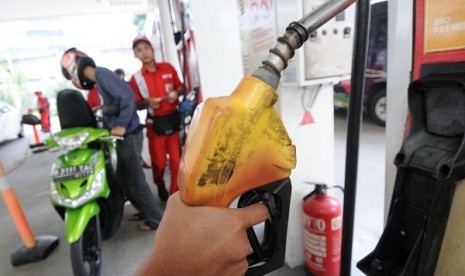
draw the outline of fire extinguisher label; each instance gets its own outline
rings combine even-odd
[[[325,235],[326,225],[325,220],[320,218],[315,218],[304,214],[304,223],[305,227],[304,236],[305,247],[310,254],[314,256],[319,257],[326,258],[326,243],[327,243]]]
[[[325,236],[317,235],[311,233],[307,231],[305,231],[305,247],[309,252],[311,255],[321,257],[326,257],[326,240]]]
[[[321,233],[324,234],[326,229],[326,224],[324,219],[320,218],[316,218],[306,215],[304,215],[304,225],[310,230],[317,233]]]
[[[342,216],[338,216],[331,219],[331,230],[334,231],[340,229],[342,226]]]

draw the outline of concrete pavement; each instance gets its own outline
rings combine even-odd
[[[11,165],[5,169],[9,172],[6,177],[10,185],[15,191],[32,230],[36,236],[47,235],[52,235],[59,238],[60,244],[45,260],[17,267],[13,267],[10,263],[10,255],[22,242],[2,200],[0,203],[0,248],[0,275],[72,275],[70,260],[69,246],[64,239],[64,227],[63,222],[51,205],[49,199],[49,185],[51,164],[59,153],[43,152],[36,154],[26,153],[27,159],[21,160],[7,161],[14,156],[6,155],[0,155],[1,160]],[[128,222],[127,218],[136,212],[129,204],[125,209],[124,218],[119,230],[114,237],[103,243],[103,260],[102,275],[130,275],[144,258],[149,253],[155,232],[142,232],[137,228],[138,222]],[[18,140],[9,143],[23,143],[24,141]],[[146,175],[150,176],[147,170]]]

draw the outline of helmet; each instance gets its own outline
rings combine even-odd
[[[92,58],[88,57],[85,53],[75,48],[70,48],[64,52],[61,61],[61,70],[64,77],[72,82],[77,88],[82,89],[90,90],[94,87],[95,83],[85,77],[83,71],[87,66],[96,67],[95,63]]]
[[[152,46],[152,45],[149,39],[145,36],[138,36],[134,38],[132,44],[132,49],[134,50],[135,47],[141,42],[142,42],[146,43],[150,45],[151,48]]]

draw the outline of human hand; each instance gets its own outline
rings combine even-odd
[[[247,256],[250,252],[251,247],[246,234],[246,229],[264,221],[268,218],[269,214],[266,206],[261,203],[238,209],[200,206],[189,206],[183,203],[179,196],[179,191],[169,197],[163,218],[156,233],[154,248],[150,255],[139,268],[134,275],[138,276],[151,275],[207,275],[244,275],[248,268]]]
[[[159,108],[160,104],[160,103],[163,99],[165,97],[160,97],[158,98],[149,98],[148,101],[150,107],[154,109],[155,109]]]
[[[95,113],[95,111],[100,109],[103,107],[100,105],[96,106],[95,106],[91,108],[93,112],[94,111]]]
[[[168,99],[169,103],[173,103],[177,100],[178,96],[178,93],[175,91],[173,91],[168,94]]]
[[[125,135],[126,129],[123,127],[117,126],[112,128],[110,134],[113,136],[121,136],[121,137]]]

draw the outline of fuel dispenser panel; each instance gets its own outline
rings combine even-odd
[[[355,5],[352,5],[317,29],[318,30],[310,34],[308,41],[295,53],[296,57],[292,59],[288,62],[288,67],[282,73],[282,84],[289,85],[305,86],[337,81],[343,78],[348,78],[351,72],[352,56],[354,37]],[[329,0],[281,0],[276,2],[276,12],[277,32],[282,33],[286,28],[288,23],[312,11]]]
[[[329,21],[316,31],[310,34],[309,42],[303,46],[304,54],[304,75],[306,80],[322,78],[347,74],[351,74],[352,54],[353,48],[354,28],[355,8],[352,6],[337,15],[337,16]],[[311,1],[303,1],[303,13],[307,14],[325,2],[325,0],[315,0]]]

